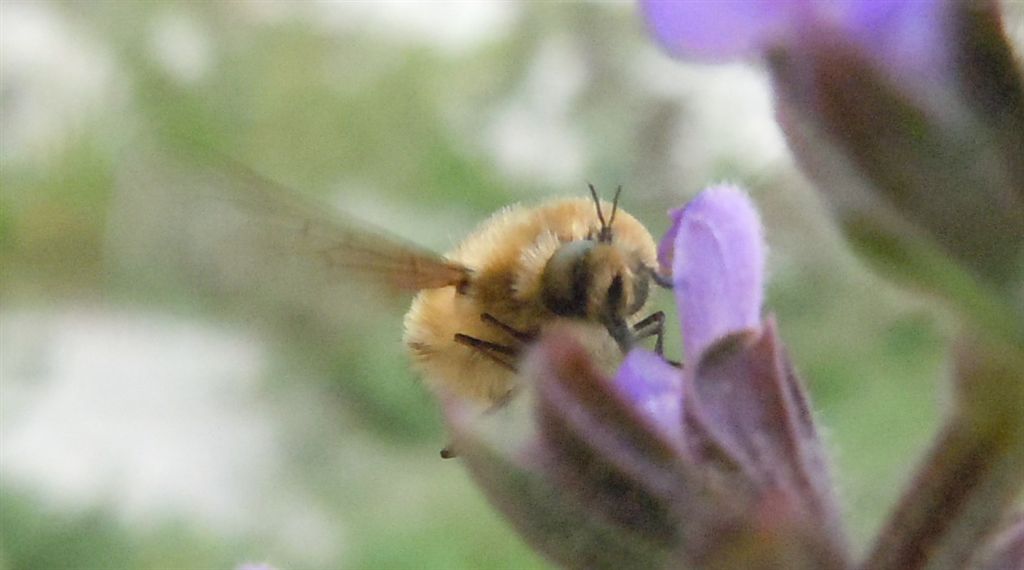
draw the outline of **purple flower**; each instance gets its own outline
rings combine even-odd
[[[735,1],[644,0],[641,5],[655,39],[675,56],[703,60],[758,58],[768,66],[775,91],[777,118],[801,167],[825,195],[851,243],[879,269],[946,302],[963,323],[955,357],[955,407],[878,538],[864,569],[965,568],[1024,485],[1019,473],[1024,462],[1024,375],[1024,156],[1024,78],[1004,32],[998,2],[958,0],[819,0]],[[758,395],[786,393],[763,388],[766,374],[752,372],[750,384],[706,382],[705,362],[716,361],[716,344],[689,369],[683,383],[683,438],[689,448],[701,436],[690,416],[691,387],[705,398],[709,430],[717,454],[762,459],[749,480],[798,482],[801,470],[780,468],[800,464],[786,457],[808,458],[815,453],[792,452],[804,438],[795,437],[789,446],[755,446],[745,435],[770,432],[774,426],[757,418],[772,418],[766,400],[753,401],[741,388],[759,385]],[[825,494],[783,492],[806,512],[829,511],[816,503]],[[1019,552],[1019,530],[1005,552]],[[662,247],[662,255],[681,255],[677,247]],[[804,489],[820,488],[808,478]],[[773,332],[762,324],[762,339]],[[783,442],[787,436],[777,436],[766,441]]]
[[[779,516],[772,524],[806,526],[803,531],[789,529],[794,539],[813,524],[822,532],[812,539],[828,556],[815,562],[841,566],[844,550],[838,514],[821,445],[818,440],[806,397],[770,322],[761,321],[765,247],[759,218],[746,193],[732,186],[718,186],[705,191],[685,207],[671,213],[674,224],[661,243],[662,265],[671,265],[675,292],[680,310],[686,364],[679,390],[682,412],[675,417],[683,423],[681,442],[690,460],[709,477],[725,477],[736,494],[748,493],[730,524],[748,525],[744,532],[761,532],[751,516]],[[618,374],[615,383],[630,394],[643,393],[635,386],[652,386],[655,390],[637,401],[645,405],[666,384],[667,367],[642,369],[632,363],[650,358],[643,351],[633,351]],[[692,564],[703,561],[693,558],[696,546],[687,553]],[[672,259],[663,257],[670,250]]]
[[[1004,33],[996,3],[943,0],[722,0],[641,0],[642,10],[655,39],[674,56],[704,61],[742,58],[763,60],[772,72],[780,123],[799,162],[826,195],[851,241],[882,269],[949,298],[979,319],[998,319],[1000,310],[974,302],[981,289],[1012,300],[1024,279],[1024,101],[1024,85]]]
[[[910,0],[729,0],[709,1],[695,0],[642,0],[641,5],[652,34],[671,53],[681,58],[710,61],[760,57],[789,49],[807,49],[817,42],[844,43],[894,76],[910,77],[925,87],[941,81],[948,72],[952,57],[942,40],[947,34],[949,2]]]
[[[758,215],[744,191],[722,185],[705,191],[686,207],[673,213],[673,228],[662,242],[662,264],[671,265],[684,335],[685,368],[678,368],[642,348],[631,351],[614,379],[604,378],[577,337],[588,332],[569,326],[544,337],[527,359],[523,375],[533,389],[532,397],[521,399],[530,410],[529,429],[516,430],[496,416],[515,416],[511,410],[476,419],[455,402],[446,407],[459,452],[490,498],[536,548],[563,566],[577,568],[655,568],[678,562],[691,567],[847,568],[846,549],[823,452],[804,393],[771,322],[761,319],[765,247]]]

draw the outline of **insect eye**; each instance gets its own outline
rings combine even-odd
[[[589,267],[589,257],[595,243],[586,239],[565,243],[558,249],[545,266],[542,278],[542,295],[546,307],[556,314],[562,316],[585,316],[587,309],[588,292],[591,288],[592,273]]]
[[[622,274],[616,274],[613,278],[608,288],[605,301],[607,307],[614,313],[618,313],[617,309],[622,305],[624,294],[624,286]]]
[[[627,309],[627,314],[634,314],[642,309],[645,305],[648,298],[650,286],[650,279],[646,273],[635,274],[635,278],[632,280],[633,290],[633,296],[631,305]]]

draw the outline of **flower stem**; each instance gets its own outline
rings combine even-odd
[[[1024,379],[1020,376],[1022,355],[1002,345],[999,349],[975,343],[960,346],[957,369],[958,407],[943,429],[879,537],[863,568],[867,570],[902,570],[906,569],[951,570],[964,568],[984,545],[1024,485]]]

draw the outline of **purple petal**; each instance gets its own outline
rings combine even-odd
[[[816,48],[808,42],[828,41],[833,44],[837,40],[857,48],[875,64],[899,80],[927,87],[949,79],[948,27],[949,1],[942,0],[641,0],[641,9],[652,35],[672,55],[683,58],[710,61],[757,57],[776,47],[786,46],[796,53]]]
[[[847,1],[846,10],[841,23],[844,34],[892,78],[904,83],[910,82],[919,87],[927,88],[947,80],[950,69],[948,27],[949,3],[943,0],[923,1],[891,0]]]
[[[637,349],[630,352],[617,373],[614,383],[627,397],[633,401],[635,406],[646,414],[671,438],[681,438],[682,375],[680,370],[670,365],[660,356],[645,350]]]
[[[768,1],[764,0],[641,0],[641,8],[652,34],[671,54],[678,57],[720,61],[727,59],[757,55],[783,34],[793,21],[794,10],[804,3],[799,0]]]
[[[747,193],[735,187],[723,185],[706,189],[684,208],[675,235],[665,236],[674,241],[673,282],[681,315],[685,358],[691,362],[697,362],[702,352],[716,340],[735,332],[757,328],[761,321],[765,246],[759,217]]]

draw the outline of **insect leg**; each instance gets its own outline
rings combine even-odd
[[[609,334],[617,344],[622,352],[625,353],[631,349],[636,339],[630,327],[625,321],[620,318],[605,321],[604,324]]]
[[[673,289],[673,283],[671,275],[667,276],[662,274],[655,268],[645,266],[645,271],[649,274],[651,279],[660,287],[667,289]]]
[[[481,320],[498,328],[516,340],[527,344],[537,338],[535,333],[524,332],[514,328],[497,319],[497,318],[488,313],[483,313],[481,316]]]
[[[635,336],[638,340],[651,336],[656,336],[655,347],[655,353],[660,356],[663,355],[663,350],[665,315],[663,311],[657,311],[633,325],[633,331]]]
[[[515,366],[501,356],[505,356],[514,358],[520,353],[517,349],[473,337],[460,333],[456,333],[453,338],[455,342],[471,348],[503,367],[513,372],[517,371]]]

